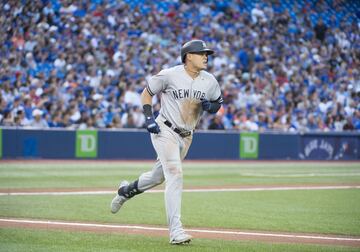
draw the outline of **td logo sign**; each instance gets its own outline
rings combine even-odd
[[[247,133],[240,133],[240,158],[245,159],[249,158],[252,159],[257,159],[258,157],[258,133],[251,133],[245,132]]]
[[[97,147],[98,143],[97,132],[96,130],[78,130],[76,133],[76,157],[83,158],[89,158],[87,157],[96,158],[97,156]]]

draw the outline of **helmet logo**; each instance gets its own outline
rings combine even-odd
[[[206,48],[206,44],[207,43],[203,42],[202,43],[203,48]]]

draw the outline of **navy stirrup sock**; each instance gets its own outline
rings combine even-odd
[[[127,198],[132,198],[134,196],[143,192],[138,189],[138,180],[135,181],[131,183],[127,186],[122,187],[118,190],[118,194],[123,196]]]

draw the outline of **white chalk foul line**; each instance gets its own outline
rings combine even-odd
[[[100,228],[119,229],[133,229],[144,230],[163,231],[167,231],[168,229],[167,228],[151,227],[150,227],[123,225],[100,224],[90,223],[67,222],[53,221],[29,220],[23,219],[1,219],[0,217],[0,222],[20,223],[27,224],[43,225],[44,224],[49,225],[60,226],[85,227],[96,227]]]
[[[44,225],[62,226],[79,227],[83,227],[117,229],[134,229],[138,230],[159,231],[168,231],[168,228],[139,226],[121,225],[102,224],[90,223],[67,222],[53,221],[30,220],[22,219],[6,219],[0,218],[0,222],[15,223],[25,224]],[[291,238],[311,239],[324,240],[349,241],[360,242],[360,238],[341,237],[327,236],[307,235],[303,235],[271,233],[252,232],[232,231],[216,230],[194,229],[186,229],[186,231],[196,233],[209,233],[229,235],[240,235],[253,236]]]
[[[260,177],[280,178],[294,178],[313,177],[347,177],[360,176],[360,173],[358,172],[354,172],[356,173],[308,173],[288,174],[277,174],[257,173],[240,173],[239,175],[243,176]]]
[[[248,192],[255,191],[276,191],[299,190],[323,190],[346,189],[360,189],[360,186],[292,186],[288,187],[264,187],[242,188],[226,188],[194,189],[184,189],[183,192],[188,192],[192,193],[197,192],[201,193],[202,192],[245,192],[250,191]],[[104,190],[100,191],[79,191],[57,192],[4,192],[0,193],[0,196],[37,196],[44,195],[49,196],[53,195],[57,196],[66,195],[100,195],[113,194],[117,191],[113,190],[110,191]],[[150,190],[145,193],[160,193],[164,192],[164,190]]]

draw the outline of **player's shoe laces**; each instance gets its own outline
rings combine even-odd
[[[192,236],[188,234],[184,233],[183,233],[179,235],[170,241],[170,244],[175,245],[179,245],[186,244],[190,243],[190,242],[192,238]]]
[[[122,206],[122,205],[129,199],[124,196],[118,194],[118,191],[113,199],[111,203],[111,212],[114,214],[118,212]],[[122,181],[120,184],[119,189],[125,186],[128,186],[129,184],[129,182],[127,181]]]

